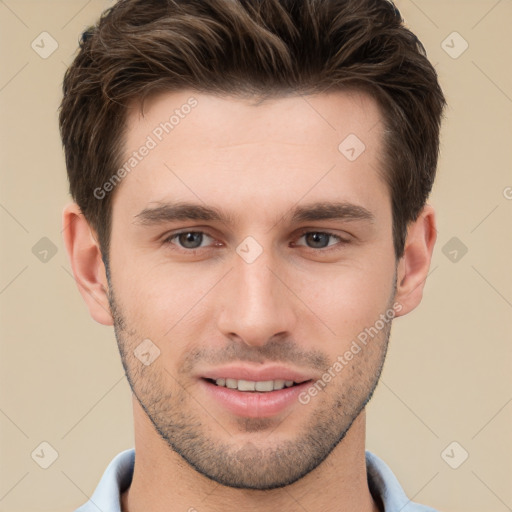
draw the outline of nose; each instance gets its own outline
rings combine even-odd
[[[282,266],[277,266],[274,260],[265,251],[254,261],[249,264],[235,253],[233,260],[235,265],[223,285],[220,314],[218,318],[218,328],[227,338],[239,340],[250,346],[262,346],[275,337],[287,338],[293,330],[297,320],[297,301],[294,297]]]

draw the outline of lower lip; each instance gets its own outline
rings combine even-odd
[[[282,412],[293,404],[298,402],[298,396],[302,392],[310,385],[309,381],[287,388],[270,392],[246,392],[219,386],[205,379],[200,379],[200,383],[208,395],[213,397],[220,405],[233,414],[240,416],[252,418],[262,418],[274,416]]]

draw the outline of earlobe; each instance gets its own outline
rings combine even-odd
[[[397,287],[395,301],[401,304],[402,308],[397,316],[405,315],[417,307],[421,301],[425,283],[429,270],[435,243],[437,237],[435,213],[431,205],[426,205],[420,213],[416,221],[409,224],[404,254],[399,262],[397,272]]]
[[[93,234],[92,229],[76,203],[71,203],[64,208],[62,217],[63,225],[63,238],[76,283],[93,319],[104,325],[114,325],[110,310],[107,292],[108,288],[108,283],[99,245]]]

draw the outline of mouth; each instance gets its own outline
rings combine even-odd
[[[296,376],[296,380],[274,379],[260,380],[236,379],[232,377],[221,377],[217,375],[213,377],[201,377],[199,381],[202,391],[211,407],[218,408],[231,416],[249,418],[270,418],[288,412],[287,416],[292,412],[294,407],[300,406],[299,395],[304,392],[313,381],[313,379],[302,380],[300,376]]]
[[[300,394],[306,390],[314,380],[314,374],[309,371],[305,371],[280,364],[259,364],[234,363],[220,367],[200,370],[197,375],[201,390],[212,408],[219,408],[222,413],[247,418],[266,418],[293,412],[293,408],[298,406],[302,407],[300,400]]]
[[[312,381],[312,379],[296,382],[292,380],[277,379],[275,380],[264,380],[258,381],[241,379],[227,378],[219,378],[215,379],[209,378],[204,378],[204,380],[219,387],[245,392],[262,393],[267,393],[297,386]]]

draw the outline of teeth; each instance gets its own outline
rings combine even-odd
[[[242,380],[238,380],[238,390],[241,391],[254,391],[255,389],[256,382],[252,381]]]
[[[226,379],[226,387],[227,387],[231,389],[235,389],[238,387],[238,383],[237,380],[233,379]]]
[[[256,391],[265,392],[273,391],[274,389],[274,382],[272,381],[260,381],[254,383]]]
[[[238,380],[229,378],[220,378],[215,381],[218,386],[225,387],[232,389],[237,389],[240,391],[248,391],[269,392],[275,390],[280,390],[286,387],[290,387],[294,385],[294,381],[277,380],[261,381]]]
[[[273,381],[273,389],[276,390],[283,389],[285,385],[285,381],[283,380],[277,380]],[[291,381],[292,383],[293,385],[293,381]]]

